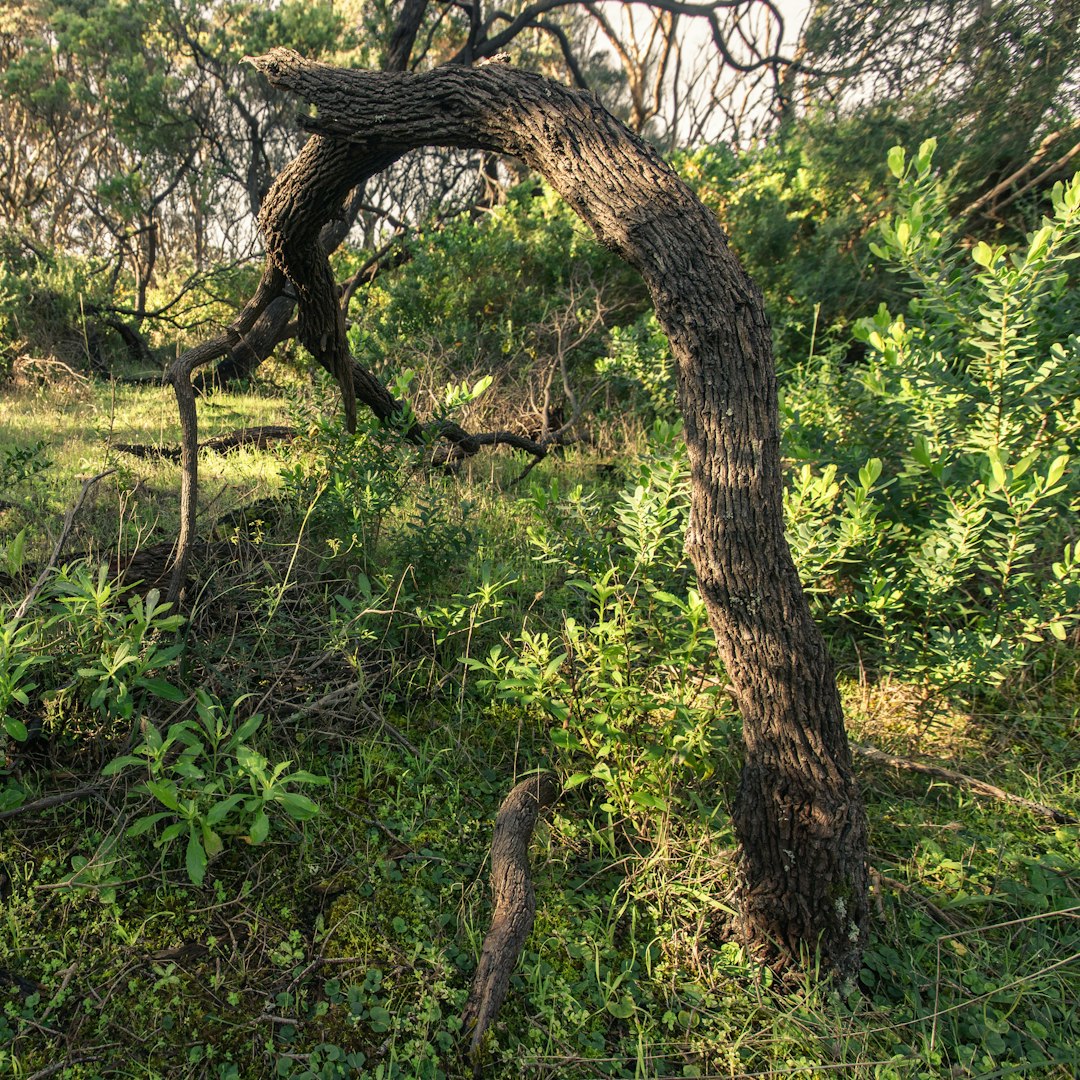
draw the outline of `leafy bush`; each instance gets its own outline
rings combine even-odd
[[[166,641],[184,622],[183,617],[172,613],[154,588],[143,597],[130,586],[119,586],[108,578],[108,568],[102,566],[95,575],[86,566],[77,565],[57,571],[22,618],[5,605],[0,610],[0,723],[11,737],[23,742],[28,736],[28,718],[40,723],[48,715],[53,726],[62,731],[71,717],[96,716],[107,731],[130,722],[137,709],[152,697],[176,702],[185,696],[161,674],[176,664],[181,646]]]
[[[597,360],[596,373],[615,379],[617,390],[625,391],[619,395],[621,407],[626,408],[625,390],[635,392],[644,399],[640,402],[645,411],[662,420],[673,423],[678,417],[677,385],[675,367],[668,340],[653,311],[650,310],[633,323],[623,327],[615,326],[610,330],[608,355]]]
[[[529,533],[539,558],[579,576],[566,583],[578,614],[565,613],[558,629],[522,629],[509,650],[497,644],[485,658],[466,661],[483,675],[479,685],[499,698],[534,708],[550,723],[549,737],[569,776],[568,787],[598,780],[607,795],[601,809],[637,824],[642,830],[690,794],[687,782],[711,775],[720,684],[715,675],[715,644],[701,597],[691,584],[682,549],[689,504],[688,465],[679,427],[656,422],[648,454],[639,460],[636,474],[610,507],[574,491],[560,499],[558,486],[535,487],[531,499],[536,520]]]
[[[961,225],[948,215],[947,189],[932,169],[935,142],[928,139],[910,162],[899,147],[890,152],[889,167],[898,180],[899,213],[883,224],[875,253],[918,286],[906,315],[892,315],[885,307],[857,324],[856,335],[868,347],[867,361],[857,368],[828,364],[794,376],[786,390],[785,408],[793,422],[788,449],[818,461],[795,472],[788,497],[794,547],[822,615],[850,621],[876,641],[877,663],[968,689],[998,682],[1028,664],[1040,644],[1065,637],[1078,620],[1080,553],[1071,523],[1080,503],[1080,477],[1070,464],[1080,432],[1080,338],[1070,330],[1080,323],[1080,305],[1065,273],[1080,234],[1080,175],[1052,192],[1052,214],[1018,251],[981,241],[968,251],[962,244]]]
[[[339,420],[327,418],[326,412],[307,410],[297,417],[303,433],[292,445],[292,461],[281,471],[287,498],[324,541],[333,557],[351,556],[366,571],[379,543],[385,518],[404,496],[408,473],[407,449],[399,433],[367,415],[359,418],[356,433],[349,434]]]
[[[302,770],[290,770],[291,761],[272,765],[248,743],[264,721],[258,712],[239,723],[236,710],[241,698],[228,710],[202,690],[196,692],[195,717],[171,724],[164,736],[149,720],[142,725],[144,740],[132,753],[113,760],[101,772],[111,776],[133,766],[145,770],[147,777],[131,794],[148,795],[164,809],[139,816],[124,834],[130,838],[141,836],[164,824],[155,844],[166,849],[175,841],[186,836],[185,866],[190,881],[202,885],[209,861],[223,851],[225,836],[238,836],[250,845],[263,844],[270,832],[269,810],[279,809],[295,821],[307,821],[320,810],[311,799],[289,788],[298,784],[326,784],[326,779]]]
[[[0,379],[10,374],[14,361],[24,354],[57,358],[73,366],[85,366],[89,361],[98,362],[106,345],[98,330],[87,324],[85,307],[98,298],[101,286],[93,280],[92,269],[86,261],[75,256],[62,255],[34,245],[17,233],[0,233]]]

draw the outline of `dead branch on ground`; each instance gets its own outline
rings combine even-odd
[[[480,958],[462,1018],[463,1030],[471,1035],[469,1051],[476,1075],[480,1075],[480,1058],[484,1037],[507,993],[510,979],[534,920],[536,907],[528,857],[528,849],[539,814],[554,805],[558,790],[554,775],[542,772],[517,784],[505,798],[497,814],[491,850],[493,909],[491,926],[484,940]]]
[[[968,788],[977,793],[1017,805],[1060,824],[1080,824],[1080,818],[1052,807],[1018,796],[996,786],[951,769],[890,754],[873,747],[852,743],[851,748],[854,753],[878,764],[915,772]]]

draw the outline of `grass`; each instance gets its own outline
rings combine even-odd
[[[0,464],[14,452],[30,449],[47,470],[38,483],[16,477],[0,493],[10,505],[0,526],[9,535],[28,525],[34,554],[42,557],[51,546],[46,532],[73,502],[84,480],[101,472],[113,471],[91,496],[87,513],[81,516],[69,551],[85,551],[99,557],[119,546],[129,553],[144,544],[175,537],[178,520],[176,492],[179,484],[179,466],[167,460],[134,457],[115,448],[121,443],[166,448],[179,445],[180,432],[171,388],[159,385],[125,386],[119,384],[61,382],[53,385],[24,383],[0,395]],[[200,508],[204,516],[218,516],[272,494],[278,487],[277,464],[267,456],[243,448],[228,457],[207,454],[200,463]],[[204,439],[242,427],[287,422],[287,407],[281,397],[252,394],[218,393],[200,404],[200,439]],[[0,471],[0,478],[9,479],[9,472]]]
[[[562,616],[585,606],[573,573],[536,557],[542,505],[557,475],[559,522],[581,567],[618,544],[613,534],[589,536],[569,494],[611,500],[612,474],[586,453],[540,467],[533,489],[508,486],[521,465],[495,454],[457,476],[428,476],[374,444],[348,461],[349,490],[334,496],[336,449],[316,441],[296,450],[203,457],[204,521],[275,491],[287,496],[277,509],[229,527],[237,558],[199,566],[178,657],[153,670],[182,688],[181,701],[144,689],[132,721],[101,727],[82,666],[109,650],[87,621],[49,622],[64,594],[48,596],[31,612],[51,660],[33,671],[52,737],[8,746],[0,802],[5,807],[90,783],[89,796],[0,822],[0,1075],[91,1077],[466,1077],[472,1070],[460,1055],[460,1016],[488,916],[487,851],[495,809],[516,778],[537,767],[589,770],[604,760],[631,762],[666,793],[663,807],[640,807],[596,777],[567,792],[533,841],[538,917],[488,1045],[485,1077],[1073,1077],[1080,1059],[1080,832],[908,772],[862,767],[871,825],[875,918],[861,986],[836,986],[814,970],[782,980],[723,937],[734,869],[727,811],[738,781],[737,725],[707,652],[686,653],[700,669],[680,732],[706,748],[703,761],[652,761],[631,751],[658,725],[676,725],[673,673],[632,604],[623,617],[636,651],[626,674],[663,704],[627,725],[627,742],[597,761],[553,745],[541,694],[531,704],[499,696],[459,660],[514,647],[522,626],[560,638]],[[101,778],[100,767],[138,742],[142,717],[163,729],[190,715],[196,687],[267,719],[249,743],[267,758],[325,776],[318,816],[301,823],[276,809],[265,843],[227,834],[201,888],[190,883],[182,843],[155,847],[161,828],[124,839],[125,828],[157,808],[132,772]],[[928,754],[1025,796],[1078,813],[1077,654],[1061,649],[1054,664],[983,701],[962,705],[900,680],[846,678],[842,689],[853,735],[899,754]],[[48,470],[21,483],[0,520],[0,543],[25,524],[53,533],[82,476],[119,461],[108,441],[176,442],[169,397],[157,388],[23,389],[0,401],[4,447],[47,441]],[[134,460],[101,490],[72,549],[104,551],[125,538],[158,541],[175,529],[176,466]],[[283,418],[280,398],[222,396],[200,406],[204,435]],[[199,758],[205,787],[232,766]],[[627,447],[618,470],[633,477],[641,444]],[[377,498],[394,476],[408,481],[386,507]],[[664,647],[686,639],[674,618]],[[673,566],[667,580],[685,588],[684,568]]]

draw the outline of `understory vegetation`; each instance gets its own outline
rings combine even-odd
[[[734,842],[727,811],[739,782],[739,722],[683,545],[690,489],[667,348],[638,283],[592,242],[546,189],[529,180],[478,222],[454,218],[411,236],[402,265],[377,277],[351,311],[351,348],[424,415],[565,434],[565,447],[533,467],[504,451],[433,468],[432,451],[371,420],[344,432],[331,385],[285,355],[243,393],[216,391],[199,402],[203,437],[273,422],[289,424],[290,440],[201,456],[200,541],[184,607],[162,601],[176,520],[177,464],[151,451],[176,445],[175,407],[165,388],[95,379],[81,271],[71,257],[4,254],[4,344],[15,374],[0,399],[0,706],[6,746],[0,791],[0,1076],[431,1077],[466,1076],[459,1019],[488,918],[486,858],[494,812],[513,782],[541,768],[556,771],[564,793],[532,845],[538,917],[486,1048],[485,1076],[1069,1077],[1080,1064],[1080,921],[1078,747],[1080,323],[1072,261],[1080,251],[1080,177],[1054,186],[1025,236],[969,242],[927,140],[915,152],[891,151],[889,208],[849,266],[852,280],[879,280],[858,310],[854,290],[791,299],[791,279],[761,276],[777,325],[790,543],[837,662],[853,742],[955,771],[934,777],[857,756],[871,827],[874,926],[857,983],[757,965],[727,934]],[[754,217],[811,197],[810,163],[697,153],[679,165],[707,199],[742,169],[741,204],[724,207],[737,242],[754,243]],[[986,781],[1027,803],[997,799],[963,780]],[[68,306],[40,308],[46,282]]]
[[[1080,0],[577,2],[570,0],[9,0],[0,7],[0,1078],[264,1080],[652,1077],[1051,1078],[1080,1074],[1080,172]],[[609,251],[516,156],[537,138],[533,162],[605,236]],[[772,443],[774,399],[762,298],[772,324],[784,474]],[[808,617],[780,536],[781,485],[788,540],[812,612]],[[748,290],[710,211],[763,295]],[[351,423],[352,390],[380,416]],[[683,403],[664,327],[680,345]]]

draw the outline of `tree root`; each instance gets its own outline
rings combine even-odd
[[[528,849],[539,814],[554,805],[558,792],[554,775],[541,772],[517,784],[504,799],[497,814],[491,850],[491,882],[493,909],[491,926],[484,940],[480,958],[462,1018],[464,1032],[471,1033],[469,1052],[477,1076],[480,1072],[480,1057],[485,1035],[507,993],[510,978],[533,923],[536,908],[528,857]]]
[[[893,755],[869,746],[851,743],[852,752],[878,764],[916,772],[969,788],[974,792],[1017,805],[1060,824],[1080,824],[1080,818],[1055,808],[1018,796],[996,786],[950,769]]]

